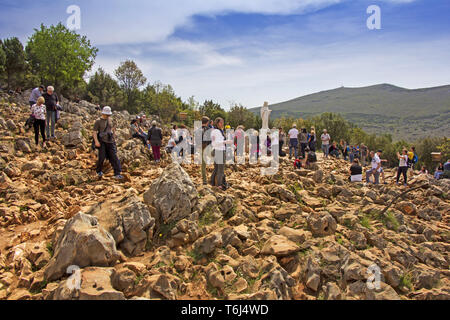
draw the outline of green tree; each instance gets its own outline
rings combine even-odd
[[[4,70],[5,68],[6,80],[8,85],[8,89],[15,89],[14,87],[23,85],[24,78],[27,67],[24,51],[23,45],[17,37],[13,37],[2,41],[2,49],[4,53],[5,57]]]
[[[3,49],[2,45],[2,41],[0,39],[0,77],[5,70],[6,59],[6,55]]]
[[[55,26],[45,27],[42,23],[39,30],[36,28],[34,33],[29,39],[26,49],[27,56],[32,66],[32,71],[39,75],[42,83],[46,83],[60,88],[59,90],[63,92],[70,88],[79,87],[86,72],[90,71],[95,61],[98,49],[92,46],[90,42],[87,38],[67,29],[61,22]]]
[[[143,86],[147,81],[142,72],[133,60],[127,60],[122,62],[119,67],[115,71],[115,75],[119,81],[120,86],[124,92],[126,100],[126,108],[130,111],[137,110],[138,108],[137,103],[139,99],[139,88]]]
[[[227,115],[227,122],[231,127],[235,128],[240,125],[244,126],[248,129],[253,128],[257,129],[256,126],[256,118],[255,114],[248,110],[248,109],[241,105],[233,105]]]
[[[225,110],[219,105],[221,104],[216,103],[211,100],[207,100],[200,106],[199,110],[202,115],[205,116],[209,117],[211,120],[215,120],[216,118],[220,117],[226,120],[227,114]]]
[[[188,105],[183,103],[180,97],[176,96],[175,92],[170,85],[165,85],[160,82],[156,82],[152,85],[147,85],[145,89],[141,93],[141,98],[140,102],[142,106],[140,109],[144,110],[147,113],[158,115],[163,121],[168,122],[177,121],[177,114],[185,109],[189,109]]]
[[[119,107],[123,106],[124,100],[123,93],[119,85],[115,79],[101,68],[99,68],[94,75],[90,77],[87,87],[88,100],[95,104],[99,104],[103,106],[107,105]]]

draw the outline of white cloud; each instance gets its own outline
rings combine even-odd
[[[230,12],[272,14],[278,14],[283,15],[315,10],[344,1],[342,0],[222,0],[192,0],[188,1],[180,0],[152,1],[137,0],[133,1],[111,0],[106,6],[92,1],[81,1],[80,5],[82,12],[83,30],[95,44],[100,45],[119,43],[157,42],[165,40],[177,27],[189,25],[191,17],[195,15],[215,15]]]

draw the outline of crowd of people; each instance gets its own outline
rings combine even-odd
[[[203,157],[205,149],[211,144],[214,161],[214,169],[209,180],[210,184],[225,190],[229,187],[225,175],[225,167],[228,159],[232,157],[236,160],[244,156],[245,145],[237,144],[245,135],[243,126],[238,126],[235,130],[225,123],[224,119],[218,118],[213,121],[204,115],[200,133],[202,137],[201,156],[201,169],[203,185],[208,183],[206,171],[207,163]],[[305,128],[298,130],[295,123],[286,135],[281,127],[278,136],[268,136],[261,145],[259,132],[254,129],[249,148],[249,158],[258,160],[262,153],[261,148],[265,148],[268,155],[273,155],[275,160],[288,155],[282,150],[288,138],[289,158],[295,157],[294,168],[307,168],[317,161],[316,149],[317,141],[316,131],[313,126],[309,131]],[[365,171],[365,182],[379,184],[381,176],[382,183],[386,184],[382,163],[388,161],[381,159],[382,150],[372,151],[363,144],[351,145],[342,139],[338,145],[332,138],[325,128],[320,137],[322,150],[325,160],[330,158],[343,159],[351,163],[349,171],[349,182],[363,182],[364,168],[368,163],[371,167]],[[39,146],[39,134],[42,138],[42,147],[46,148],[46,142],[55,139],[55,125],[59,118],[59,113],[62,109],[59,103],[59,99],[52,86],[40,86],[32,90],[29,100],[31,111],[31,118],[26,122],[33,126],[35,135],[35,143]],[[99,150],[96,166],[96,172],[99,177],[103,176],[103,164],[105,160],[109,160],[114,170],[114,178],[123,180],[121,164],[117,156],[117,148],[115,140],[115,129],[111,120],[112,110],[108,105],[101,110],[101,118],[95,121],[93,132],[93,149]],[[130,121],[130,136],[141,141],[145,147],[152,152],[155,163],[161,163],[161,149],[163,141],[163,131],[155,120],[149,123],[145,114]],[[189,150],[191,155],[195,153],[193,134],[183,125],[173,125],[168,143],[165,150],[169,154],[173,153],[177,156],[183,156],[184,150]],[[414,147],[409,150],[405,149],[396,154],[399,162],[397,172],[396,183],[400,184],[400,179],[403,178],[403,185],[407,186],[408,180],[408,171],[413,169],[419,160]],[[444,164],[440,163],[434,174],[435,179],[450,178],[450,159]],[[428,174],[426,168],[422,166],[420,174]]]

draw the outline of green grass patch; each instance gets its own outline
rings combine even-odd
[[[370,218],[367,216],[365,215],[360,218],[360,222],[363,227],[369,230],[373,229],[371,227],[371,225]]]
[[[51,242],[49,243],[47,243],[46,248],[49,253],[52,258],[54,254],[54,252],[53,243]]]

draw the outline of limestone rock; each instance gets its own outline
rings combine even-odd
[[[45,278],[51,281],[61,278],[67,271],[68,267],[74,265],[82,268],[88,266],[100,266],[105,267],[114,265],[120,256],[116,249],[116,244],[111,234],[99,226],[96,218],[82,213],[79,213],[69,220],[68,220],[54,248],[54,255],[44,270]]]

